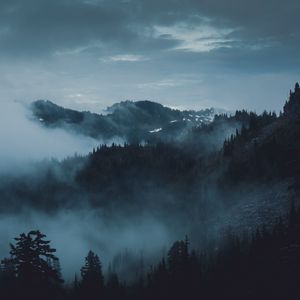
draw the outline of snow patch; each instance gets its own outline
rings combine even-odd
[[[163,128],[160,128],[156,129],[149,131],[149,133],[156,133],[161,131],[162,129]]]

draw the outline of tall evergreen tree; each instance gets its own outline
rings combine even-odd
[[[90,251],[85,259],[85,265],[81,269],[81,277],[82,275],[81,287],[82,297],[89,299],[99,299],[100,296],[103,295],[104,285],[104,278],[102,272],[102,266],[99,257],[92,251]]]
[[[15,238],[16,244],[10,244],[11,249],[10,253],[12,258],[11,261],[14,266],[14,270],[16,279],[20,288],[19,292],[22,299],[38,299],[42,298],[47,299],[48,295],[50,299],[52,294],[55,292],[57,288],[62,282],[58,272],[49,261],[58,261],[58,258],[54,254],[57,250],[50,247],[50,241],[43,239],[47,236],[38,231],[31,231],[27,234],[23,233],[18,237]]]

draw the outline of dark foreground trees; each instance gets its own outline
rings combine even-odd
[[[104,292],[104,278],[102,272],[102,266],[99,257],[94,252],[90,251],[85,259],[85,265],[81,268],[81,272],[82,280],[80,286],[80,294],[83,299],[98,299],[103,298]]]
[[[38,231],[31,231],[27,234],[23,233],[15,238],[15,244],[11,244],[10,258],[7,258],[2,261],[2,275],[7,284],[3,288],[3,294],[9,299],[51,299],[55,298],[59,299],[62,294],[62,285],[63,281],[58,268],[59,263],[58,258],[53,254],[57,251],[50,246],[50,241],[45,240],[46,236],[37,230]]]
[[[203,299],[216,300],[220,299],[267,300],[300,300],[300,209],[292,205],[289,215],[286,220],[279,218],[274,226],[259,228],[254,232],[241,238],[229,230],[224,235],[224,240],[210,250],[196,252],[191,250],[188,239],[177,241],[171,247],[166,256],[155,266],[149,269],[147,276],[137,282],[126,285],[120,282],[117,275],[112,272],[105,279],[102,272],[102,267],[99,257],[90,250],[81,269],[81,278],[76,280],[72,286],[63,286],[55,251],[39,230],[21,234],[11,246],[11,257],[2,260],[0,274],[0,293],[1,299],[18,300],[56,299],[73,300],[102,300],[152,300]]]

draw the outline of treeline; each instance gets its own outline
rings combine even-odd
[[[219,115],[215,116],[215,120],[220,120],[225,119],[229,120],[234,119],[240,121],[242,125],[240,130],[237,129],[235,133],[230,136],[229,138],[225,139],[223,147],[225,157],[226,156],[230,156],[240,147],[253,138],[255,138],[259,131],[268,126],[276,121],[281,120],[288,121],[293,125],[297,124],[297,117],[299,117],[300,111],[300,92],[299,83],[295,83],[294,91],[290,90],[289,99],[285,103],[283,107],[283,112],[280,112],[278,117],[275,112],[269,112],[265,111],[259,115],[254,112],[249,112],[245,110],[236,111],[235,115],[231,116],[224,114]],[[282,123],[278,125],[287,125]]]
[[[261,183],[265,181],[295,179],[295,187],[299,188],[300,168],[299,149],[300,120],[298,116],[300,111],[300,90],[297,84],[284,107],[284,112],[278,116],[272,112],[259,115],[245,110],[238,111],[232,116],[223,114],[216,117],[212,123],[192,130],[183,140],[175,143],[135,144],[100,146],[87,156],[81,157],[76,156],[61,162],[54,161],[47,163],[43,162],[30,175],[1,178],[0,187],[0,207],[3,211],[12,210],[19,210],[20,206],[30,206],[39,210],[56,211],[62,207],[73,207],[80,206],[83,198],[90,206],[108,209],[115,206],[128,209],[133,212],[151,208],[157,211],[164,211],[169,204],[166,200],[169,194],[176,200],[168,212],[187,211],[187,215],[192,215],[194,210],[193,204],[197,196],[203,203],[210,196],[206,194],[207,186],[213,186],[221,194],[232,194],[237,188],[237,183]],[[232,131],[236,133],[224,141],[224,134]]]
[[[104,279],[100,258],[94,252],[90,251],[85,258],[85,263],[80,271],[80,279],[76,275],[73,284],[64,286],[59,261],[55,254],[55,249],[51,247],[44,234],[38,231],[33,231],[21,234],[10,247],[10,256],[2,260],[0,275],[0,291],[1,299],[21,300],[54,299],[68,300],[99,299],[126,299],[130,300],[145,299],[264,299],[299,299],[300,295],[299,279],[300,275],[300,209],[292,205],[287,220],[280,219],[270,228],[263,226],[251,234],[247,233],[238,236],[229,229],[225,231],[222,240],[201,251],[191,250],[188,238],[174,243],[164,258],[155,266],[150,267],[147,273],[134,283],[128,284],[120,282],[116,273],[110,271]]]
[[[118,188],[127,185],[134,187],[133,183],[136,179],[140,181],[151,181],[155,182],[157,186],[168,184],[177,185],[184,185],[184,183],[191,183],[196,173],[200,173],[201,169],[201,160],[187,154],[174,146],[162,143],[158,143],[154,145],[126,144],[122,146],[114,145],[110,147],[104,145],[94,149],[92,154],[88,158],[88,160],[84,168],[78,172],[76,179],[77,183],[89,189],[98,190],[103,190],[105,187],[113,185]]]
[[[300,299],[300,290],[298,282],[300,274],[300,210],[292,206],[287,221],[280,218],[272,228],[263,226],[251,234],[245,233],[237,237],[229,228],[224,234],[222,242],[212,246],[208,251],[197,253],[188,249],[188,240],[176,242],[170,250],[167,259],[162,261],[149,275],[148,284],[142,299],[269,299]]]
[[[271,124],[277,120],[277,116],[275,112],[270,112],[264,111],[261,115],[257,115],[257,114],[253,112],[241,111],[236,112],[236,116],[239,115],[242,117],[242,120],[247,120],[246,122],[244,121],[239,131],[237,128],[235,134],[232,134],[229,138],[225,139],[223,147],[224,156],[228,156],[232,155],[234,151],[238,151],[245,143],[245,142],[249,141],[249,138],[254,137],[257,133],[257,131]]]
[[[259,116],[254,113],[249,113],[249,121],[247,126],[244,125],[227,139],[224,141],[223,150],[223,155],[229,162],[228,171],[225,176],[235,181],[248,180],[268,180],[274,178],[293,178],[299,181],[300,171],[300,162],[299,158],[300,144],[299,138],[300,130],[300,91],[299,84],[296,82],[294,91],[290,91],[289,98],[286,102],[282,111],[277,118],[275,113],[269,113],[265,112]]]
[[[136,143],[122,145],[100,146],[87,156],[83,157],[76,156],[60,162],[41,163],[39,167],[29,175],[2,179],[0,183],[0,209],[7,210],[9,205],[11,209],[19,209],[20,205],[31,205],[38,209],[45,210],[56,210],[65,205],[75,206],[85,199],[94,207],[107,207],[113,202],[118,205],[130,204],[131,208],[139,207],[142,198],[143,206],[153,205],[153,199],[157,199],[156,203],[164,203],[164,195],[173,195],[180,208],[183,204],[193,202],[194,195],[200,190],[204,190],[207,183],[214,184],[221,193],[225,190],[236,189],[236,183],[241,181],[253,183],[291,178],[300,178],[300,161],[299,157],[300,145],[299,137],[300,131],[300,90],[297,83],[293,92],[292,90],[282,112],[279,116],[272,112],[265,112],[260,115],[243,110],[237,111],[233,116],[223,114],[216,116],[212,123],[195,128],[185,135],[182,140],[172,142],[168,141],[148,144],[140,144]],[[228,136],[230,132],[235,132],[230,136],[224,142],[224,136]],[[206,195],[201,196],[204,202]]]

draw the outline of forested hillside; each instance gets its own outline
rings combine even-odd
[[[37,121],[47,127],[56,128],[63,128],[107,142],[109,140],[117,137],[131,143],[138,143],[147,141],[169,139],[175,139],[191,128],[211,122],[215,114],[218,110],[212,108],[198,111],[189,110],[183,111],[169,108],[155,102],[147,101],[136,101],[138,102],[126,101],[117,103],[106,109],[105,114],[99,114],[87,112],[80,112],[58,106],[50,101],[39,100],[31,103],[31,108],[33,115]]]
[[[61,269],[54,251],[44,235],[36,230],[20,235],[10,247],[10,255],[2,261],[0,285],[2,294],[8,299],[41,299],[188,299],[284,299],[289,292],[289,299],[298,299],[300,292],[297,283],[300,252],[299,248],[300,224],[299,196],[300,146],[299,142],[300,116],[300,90],[298,82],[278,116],[273,112],[254,113],[243,110],[230,115],[224,114],[216,115],[212,121],[185,129],[185,134],[179,139],[177,135],[164,140],[160,138],[122,144],[100,145],[87,155],[70,157],[61,161],[51,160],[35,163],[25,175],[16,173],[0,178],[0,204],[2,216],[21,213],[31,210],[39,214],[54,216],[62,212],[78,213],[88,211],[93,213],[93,226],[116,226],[133,228],[133,232],[144,226],[142,222],[149,220],[144,235],[156,245],[150,254],[138,244],[133,243],[133,248],[141,253],[145,250],[145,255],[138,255],[131,249],[120,248],[112,253],[111,248],[101,242],[90,242],[97,247],[87,254],[86,262],[72,284],[63,285]],[[59,126],[59,122],[71,124],[72,128],[93,135],[90,129],[101,130],[82,125],[84,113],[66,110],[45,102],[36,102],[35,107],[46,126]],[[146,106],[156,123],[161,120],[164,107],[144,102],[134,106],[130,101],[112,108],[111,118],[121,117],[120,108]],[[163,228],[168,239],[164,245],[158,242],[154,231],[160,232]],[[168,122],[182,113],[167,109],[168,116],[162,118]],[[106,262],[102,264],[100,248],[106,249]],[[110,238],[108,233],[106,239],[114,243],[119,234],[115,233]],[[105,116],[94,115],[95,121],[104,120]],[[52,110],[48,116],[48,110],[40,112],[50,105]],[[90,239],[104,233],[99,230]],[[179,240],[170,247],[169,241]]]

